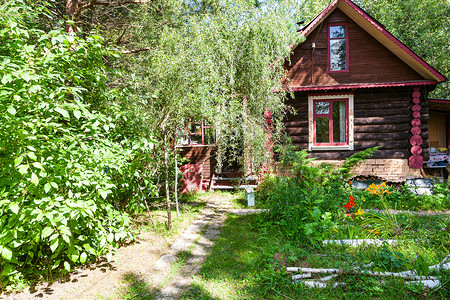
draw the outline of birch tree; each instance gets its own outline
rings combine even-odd
[[[292,1],[270,1],[261,8],[255,8],[255,2],[240,0],[210,2],[172,0],[143,6],[134,25],[132,34],[135,48],[150,47],[150,51],[139,53],[127,61],[127,66],[134,93],[131,107],[139,114],[145,116],[148,125],[161,141],[160,146],[164,154],[165,181],[169,226],[171,218],[169,185],[168,180],[170,143],[178,129],[184,128],[189,120],[207,119],[217,131],[219,137],[216,141],[219,158],[230,145],[227,141],[234,140],[241,149],[250,149],[246,156],[239,159],[242,165],[260,166],[267,158],[266,150],[263,146],[265,137],[264,130],[265,123],[264,112],[268,109],[272,112],[274,128],[279,128],[280,121],[283,116],[285,93],[281,91],[280,80],[284,75],[283,64],[290,51],[290,44],[296,42],[295,24],[292,20],[298,17],[292,14]]]

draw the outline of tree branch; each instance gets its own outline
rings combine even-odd
[[[96,5],[102,5],[106,6],[113,5],[132,4],[143,4],[152,2],[152,0],[123,0],[109,1],[99,0],[101,1],[96,1]]]
[[[83,11],[96,5],[97,1],[98,0],[91,0],[90,2],[86,2],[82,3],[82,5],[78,8],[74,14],[74,16],[75,18],[79,16],[82,12]]]
[[[125,34],[126,30],[128,29],[130,25],[129,25],[125,27],[122,33],[117,40],[115,44],[118,45]]]
[[[130,54],[142,52],[151,50],[154,49],[150,47],[146,47],[144,48],[129,50],[123,50],[119,52],[122,54]]]
[[[78,17],[82,12],[83,11],[96,5],[100,5],[107,6],[113,5],[134,4],[143,4],[152,2],[152,0],[118,0],[114,1],[98,0],[93,0],[85,2],[77,9],[77,10],[73,16]]]

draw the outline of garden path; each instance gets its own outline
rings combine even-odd
[[[119,299],[127,298],[138,299],[168,299],[174,299],[190,285],[193,276],[198,272],[220,234],[221,228],[228,213],[240,215],[262,211],[255,209],[233,209],[230,195],[213,195],[206,199],[207,203],[199,215],[196,221],[192,222],[177,240],[166,238],[150,233],[142,233],[139,242],[118,249],[115,255],[116,262],[110,262],[102,261],[76,270],[62,281],[51,283],[44,283],[26,290],[20,293],[7,295],[0,293],[0,299],[17,300],[38,298],[45,299]],[[176,262],[179,257],[186,257],[182,264]]]

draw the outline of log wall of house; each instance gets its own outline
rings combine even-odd
[[[421,76],[401,60],[394,54],[338,9],[336,9],[323,23],[309,35],[306,41],[297,46],[291,58],[290,64],[285,66],[288,70],[288,76],[291,80],[289,85],[294,87],[305,86],[338,85],[345,84],[410,81],[424,80]],[[348,24],[349,56],[349,72],[328,73],[328,24],[333,23],[341,23],[344,22]],[[315,48],[311,47],[314,42]]]
[[[354,151],[334,151],[330,150],[322,151],[312,151],[310,156],[325,160],[337,160],[344,159],[355,153],[371,147],[380,146],[379,150],[374,154],[373,158],[408,159],[411,155],[410,148],[412,114],[412,96],[413,88],[391,88],[379,89],[361,89],[353,92],[354,96]],[[290,135],[294,144],[300,149],[308,149],[308,92],[297,92],[294,99],[288,101],[288,105],[294,108],[297,113],[296,115],[288,115],[284,122],[286,133]],[[424,99],[424,89],[421,89],[421,117],[420,134],[424,142],[421,146],[423,150],[422,154],[425,160],[429,160],[428,123],[429,115],[427,103]]]
[[[186,146],[178,148],[180,149],[178,153],[180,154],[182,158],[186,158],[190,161],[186,164],[200,164],[203,166],[202,171],[202,175],[203,179],[211,179],[214,171],[215,165],[215,161],[213,153],[213,148],[209,146]]]

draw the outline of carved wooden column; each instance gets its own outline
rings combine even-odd
[[[412,168],[419,169],[423,166],[422,147],[423,140],[421,136],[421,131],[420,127],[421,123],[420,116],[420,112],[421,108],[420,103],[420,87],[415,87],[412,95],[413,99],[412,113],[413,119],[411,122],[412,127],[411,129],[412,137],[410,138],[411,150],[410,150],[412,155],[409,159],[409,166]]]

